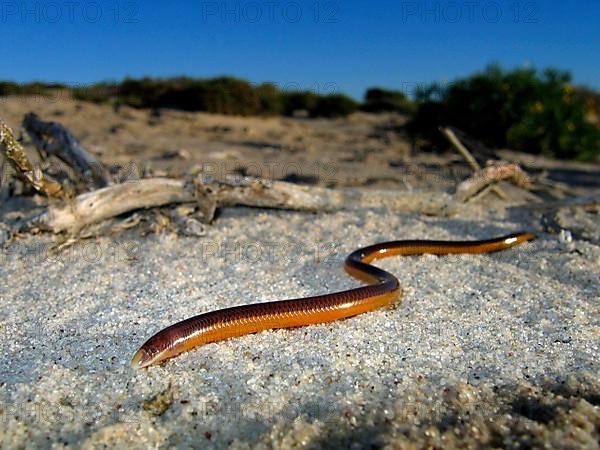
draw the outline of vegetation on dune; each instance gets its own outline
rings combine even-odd
[[[412,113],[414,109],[414,104],[403,92],[391,90],[387,90],[382,88],[369,88],[365,95],[364,102],[361,106],[361,110],[368,112],[387,112]]]
[[[232,77],[205,79],[182,77],[162,79],[144,78],[138,79],[128,78],[121,82],[106,82],[70,88],[73,97],[79,100],[143,108],[165,108],[247,116],[254,115],[281,115],[292,116],[300,112],[309,117],[344,117],[358,110],[374,113],[393,112],[409,115],[409,120],[404,129],[421,149],[446,149],[448,144],[437,128],[441,126],[455,126],[492,147],[499,148],[507,147],[522,151],[555,157],[597,161],[600,157],[600,94],[590,89],[573,87],[569,73],[550,69],[542,72],[532,69],[503,70],[497,66],[491,66],[484,71],[444,86],[434,83],[418,90],[413,101],[402,92],[376,87],[367,90],[362,105],[342,94],[321,95],[310,91],[285,91],[270,83],[257,85]],[[48,97],[68,88],[60,84],[39,82],[24,84],[0,81],[0,96],[15,95],[36,95]]]
[[[357,111],[359,104],[352,99],[342,94],[332,94],[324,96],[318,96],[314,108],[308,111],[311,117],[343,117]]]
[[[295,111],[304,111],[308,112],[312,110],[316,107],[317,99],[317,95],[311,92],[305,91],[293,91],[291,92],[286,92],[281,95],[282,114],[289,116],[293,115]]]
[[[450,125],[467,132],[493,148],[511,148],[522,151],[554,157],[584,160],[594,160],[600,156],[600,129],[597,113],[599,104],[598,95],[589,90],[577,89],[570,84],[571,79],[568,73],[550,69],[541,73],[533,69],[520,69],[505,71],[495,65],[482,72],[443,87],[435,83],[418,91],[416,98],[417,110],[405,128],[413,138],[421,140],[425,146],[432,148],[446,148],[447,144],[437,127]]]
[[[0,81],[0,96],[16,95],[29,96],[37,96],[52,97],[57,89],[66,89],[65,85],[58,83],[33,82],[22,84],[9,81]]]
[[[299,110],[304,110],[312,117],[336,117],[345,116],[358,109],[358,104],[348,97],[340,94],[325,96],[306,91],[290,92],[283,92],[274,85],[268,83],[254,85],[246,81],[230,77],[221,77],[210,79],[196,79],[184,77],[165,79],[127,79],[120,83],[111,84],[103,83],[86,88],[76,88],[73,93],[76,99],[99,102],[114,101],[134,107],[158,108],[166,107],[190,111],[204,111],[213,113],[243,115],[292,115]]]

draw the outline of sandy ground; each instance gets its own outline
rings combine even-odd
[[[313,214],[240,208],[227,209],[197,237],[184,237],[172,229],[156,227],[149,213],[142,225],[117,235],[86,240],[55,254],[53,237],[44,234],[4,244],[0,269],[0,440],[4,447],[73,447],[292,448],[419,448],[423,447],[598,448],[600,436],[599,324],[600,223],[597,209],[580,210],[570,233],[551,234],[538,214],[481,205],[468,209],[459,217],[443,218],[393,214],[379,210]],[[267,161],[271,151],[243,144],[243,128],[254,129],[259,142],[282,146],[272,162],[334,162],[338,168],[335,183],[316,176],[315,185],[373,185],[407,191],[417,185],[418,179],[398,176],[394,162],[409,157],[408,145],[395,135],[367,137],[397,118],[360,115],[345,121],[260,120],[167,112],[152,126],[147,111],[125,111],[134,117],[118,123],[110,108],[72,103],[31,105],[21,100],[2,103],[2,116],[16,127],[24,110],[33,109],[46,119],[51,111],[107,163],[123,166],[133,159],[153,162],[151,170],[177,174],[214,152],[231,161]],[[498,254],[386,258],[378,264],[398,276],[405,291],[401,301],[392,307],[334,323],[261,333],[201,347],[150,370],[132,370],[128,363],[139,346],[157,330],[189,316],[227,306],[330,292],[359,285],[341,270],[345,256],[359,246],[394,239],[480,239],[521,229],[539,232],[539,239]],[[571,187],[594,192],[594,166],[570,165],[567,169],[587,174]],[[302,159],[290,149],[294,132],[306,139]],[[136,155],[131,147],[139,139],[149,147],[147,156]],[[443,162],[440,156],[427,155],[418,160],[422,167]],[[447,181],[432,183],[425,178],[418,187],[442,189]],[[356,160],[356,151],[372,146],[381,147]],[[132,133],[117,139],[107,124],[123,125],[116,134]],[[177,132],[185,121],[195,123],[181,136]],[[547,162],[549,172],[565,165]],[[554,218],[567,224],[573,214]],[[176,142],[160,142],[172,132]],[[195,141],[193,130],[203,124]],[[222,134],[233,134],[230,143]]]

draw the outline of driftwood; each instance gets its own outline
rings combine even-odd
[[[482,169],[450,129],[443,130],[475,170],[475,176],[460,183],[455,196],[442,192],[404,192],[356,189],[331,189],[241,177],[218,180],[208,179],[203,173],[191,179],[150,178],[130,181],[120,184],[112,184],[106,169],[78,143],[71,133],[60,124],[43,121],[29,113],[23,123],[43,157],[48,154],[58,156],[82,178],[104,187],[77,195],[66,195],[66,187],[42,174],[34,171],[21,146],[14,138],[10,130],[2,123],[0,144],[10,162],[25,181],[49,196],[62,197],[62,202],[50,202],[42,213],[22,220],[16,227],[21,230],[43,229],[59,232],[76,232],[87,226],[139,209],[154,208],[172,204],[191,204],[198,210],[203,221],[211,222],[217,208],[235,205],[317,212],[325,212],[366,208],[379,208],[406,213],[420,213],[432,215],[450,215],[457,212],[465,201],[483,190],[495,188],[494,183],[507,178],[520,185],[527,185],[527,178],[518,165],[493,166]]]
[[[439,129],[444,135],[452,144],[456,149],[463,157],[471,167],[475,173],[482,170],[482,168],[473,155],[469,151],[462,143],[455,133],[453,129],[449,127],[443,127]],[[509,196],[498,186],[492,186],[490,189],[494,191],[498,196],[504,200],[509,200]]]
[[[492,186],[493,184],[503,180],[507,180],[511,181],[518,186],[527,188],[531,185],[527,175],[518,164],[506,164],[504,165],[494,165],[486,167],[475,172],[473,176],[461,182],[456,189],[455,196],[457,200],[465,202],[486,188]]]
[[[464,147],[469,149],[469,152],[478,163],[480,166],[485,166],[487,161],[492,160],[497,160],[501,159],[496,150],[488,147],[479,140],[465,132],[457,128],[451,126],[445,127],[450,130],[463,145]]]
[[[134,210],[159,207],[170,204],[192,203],[198,208],[204,221],[211,222],[218,207],[240,205],[244,206],[309,211],[334,211],[343,209],[382,208],[405,212],[416,212],[433,215],[446,215],[454,213],[460,205],[447,193],[417,192],[403,193],[384,191],[349,189],[335,190],[276,181],[270,181],[247,178],[220,180],[210,180],[201,175],[191,180],[183,180],[163,178],[151,178],[110,185],[69,198],[62,202],[49,204],[44,212],[19,223],[18,229],[42,228],[56,232],[68,231],[75,232],[84,227]],[[99,181],[108,184],[110,180],[100,162],[92,157],[61,124],[42,122],[36,115],[28,114],[23,122],[39,150],[59,157],[74,170],[85,178],[87,169],[97,168],[91,174],[101,174]],[[19,145],[20,164],[26,167],[30,163]],[[2,140],[11,143],[15,140],[9,129]],[[50,142],[43,141],[42,137],[50,138]]]
[[[15,171],[18,177],[38,191],[45,194],[50,197],[63,198],[67,195],[66,189],[58,182],[54,180],[43,172],[40,168],[34,168],[27,156],[21,144],[15,138],[11,129],[0,119],[0,153],[4,155]]]
[[[85,226],[137,209],[158,207],[169,204],[188,203],[195,203],[200,206],[205,221],[211,221],[217,207],[240,205],[254,207],[285,209],[314,212],[377,207],[406,212],[419,212],[434,215],[444,215],[454,213],[459,205],[450,195],[442,193],[402,193],[383,191],[362,191],[355,189],[335,191],[330,189],[296,185],[291,183],[277,181],[269,182],[263,180],[247,179],[232,181],[202,181],[201,176],[191,181],[162,178],[149,178],[111,186],[91,192],[82,194],[62,205],[50,205],[44,213],[27,221],[26,226],[34,226],[49,229],[55,232],[66,231],[75,231]]]
[[[58,157],[70,167],[75,170],[76,174],[83,179],[85,183],[97,188],[101,188],[112,184],[112,180],[108,171],[92,154],[88,152],[64,126],[55,122],[46,122],[41,120],[33,112],[25,115],[22,125],[27,132],[39,152],[43,155],[52,155]]]

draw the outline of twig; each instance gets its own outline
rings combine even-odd
[[[481,170],[481,167],[472,154],[468,150],[461,142],[456,135],[452,129],[448,127],[443,127],[439,129],[447,138],[457,150],[465,159],[471,167],[475,173]],[[509,200],[509,196],[498,186],[493,186],[492,189],[494,192],[504,200]]]
[[[87,183],[91,184],[98,189],[113,184],[108,170],[91,154],[90,154],[64,126],[55,122],[46,122],[41,120],[33,113],[27,113],[23,120],[23,126],[40,152],[56,156],[77,172],[77,175]]]
[[[528,177],[518,164],[506,164],[504,165],[489,166],[475,172],[472,177],[461,182],[457,187],[455,197],[459,200],[464,202],[473,197],[488,187],[493,188],[493,184],[503,180],[510,180],[515,184],[522,187],[529,187],[530,182]]]
[[[0,152],[0,203],[5,201],[10,195],[10,188],[9,184],[11,179],[11,175],[7,168],[7,162],[5,156],[4,158]]]
[[[495,150],[488,147],[480,141],[467,133],[461,130],[451,126],[447,126],[454,133],[457,138],[469,151],[480,165],[483,164],[488,160],[500,160]]]
[[[12,166],[19,177],[38,191],[43,193],[50,197],[63,198],[67,193],[64,187],[58,182],[52,179],[47,175],[43,173],[41,169],[35,169],[29,160],[22,146],[14,137],[12,130],[0,119],[0,149]]]

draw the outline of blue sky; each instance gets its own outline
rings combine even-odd
[[[284,0],[248,1],[168,1],[2,0],[0,4],[0,80],[29,81],[36,80],[84,83],[106,80],[119,80],[124,77],[185,75],[201,77],[231,75],[257,82],[272,81],[287,89],[302,88],[326,93],[337,90],[361,99],[366,87],[381,86],[411,92],[415,85],[436,81],[447,82],[482,69],[490,63],[498,63],[507,68],[529,65],[539,68],[551,66],[571,72],[575,82],[600,89],[600,0],[497,1],[406,1],[392,0],[370,1],[288,1]]]

